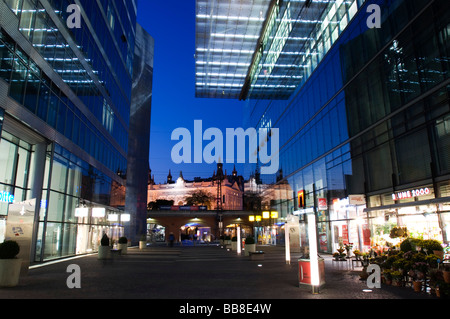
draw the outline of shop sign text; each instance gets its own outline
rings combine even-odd
[[[417,197],[425,196],[431,194],[431,190],[428,188],[422,188],[420,189],[411,190],[395,193],[396,194],[392,194],[392,199],[395,200],[407,199]]]
[[[13,195],[8,192],[0,192],[0,202],[4,203],[8,203],[10,204],[14,203],[14,195]]]

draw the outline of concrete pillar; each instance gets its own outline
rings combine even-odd
[[[36,249],[37,237],[39,226],[39,218],[41,206],[42,196],[42,190],[44,181],[45,171],[47,144],[45,143],[40,143],[35,145],[35,150],[33,160],[31,164],[30,170],[35,173],[31,176],[30,185],[30,199],[36,199],[35,215],[34,220],[34,227],[31,248],[32,246],[31,257],[30,255],[31,260],[36,260]]]

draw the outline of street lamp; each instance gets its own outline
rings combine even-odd
[[[315,213],[311,213],[307,215],[308,226],[309,246],[310,267],[311,275],[312,294],[318,294],[318,289],[320,285],[319,269],[318,250],[317,243],[316,220]]]

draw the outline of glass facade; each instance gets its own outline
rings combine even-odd
[[[129,157],[130,111],[132,102],[133,63],[136,38],[136,1],[94,0],[0,0],[2,15],[0,22],[0,87],[7,87],[6,96],[1,97],[6,104],[0,106],[6,113],[0,144],[0,163],[4,169],[0,178],[0,190],[6,199],[11,194],[16,203],[33,198],[37,199],[33,255],[34,262],[38,262],[96,251],[104,231],[115,241],[124,234],[124,221],[131,218],[124,213],[126,177]],[[73,13],[67,8],[75,3],[80,9],[80,28],[70,28],[67,23]],[[8,202],[0,202],[0,241],[4,239],[4,228],[8,213]]]
[[[40,210],[37,255],[43,255],[43,259],[59,258],[69,255],[81,254],[96,251],[104,231],[111,235],[110,229],[115,227],[108,222],[108,216],[121,214],[119,210],[110,206],[112,192],[117,185],[108,177],[92,166],[78,158],[57,144],[54,144],[54,149],[50,148],[47,153],[47,163],[44,178],[43,193]],[[96,215],[96,209],[105,210],[103,215]],[[81,208],[87,208],[86,212],[82,214]]]
[[[251,63],[258,39],[271,1],[267,0],[244,1],[238,5],[232,5],[223,1],[197,0],[196,5],[196,97],[233,98],[238,98],[246,78],[247,71]]]
[[[449,98],[449,51],[450,3],[444,0],[426,1],[398,1],[375,1],[381,6],[382,24],[380,29],[369,29],[367,25],[367,3],[360,1],[346,7],[348,18],[328,50],[323,54],[317,49],[311,51],[324,56],[287,100],[250,98],[246,106],[246,125],[258,128],[280,128],[280,166],[284,177],[261,175],[262,183],[274,189],[287,182],[290,187],[283,187],[284,192],[271,199],[271,209],[278,210],[282,219],[291,214],[298,214],[302,222],[304,208],[315,208],[318,227],[319,250],[332,253],[340,242],[351,242],[363,249],[385,245],[390,229],[396,225],[407,226],[413,235],[448,241],[448,210],[450,201],[448,190],[448,125],[450,107]],[[306,205],[299,205],[298,195],[302,191]],[[408,198],[394,198],[396,193],[408,193]],[[363,195],[364,201],[355,201],[353,195]],[[280,226],[277,231],[282,235],[283,230]]]

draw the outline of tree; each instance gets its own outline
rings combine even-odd
[[[197,190],[185,198],[185,202],[186,202],[188,206],[193,206],[197,205],[202,206],[210,206],[210,203],[215,200],[215,197],[210,193],[206,191],[202,190]]]
[[[166,200],[158,199],[158,200],[151,202],[148,203],[147,211],[155,210],[159,210],[161,206],[172,206],[174,205],[174,201],[172,200]]]
[[[243,199],[244,205],[244,209],[248,211],[259,212],[261,211],[262,205],[262,197],[259,193],[250,191],[246,191],[248,192],[244,192]]]

